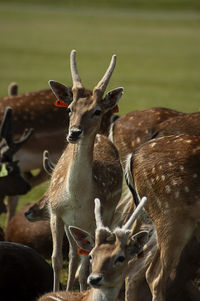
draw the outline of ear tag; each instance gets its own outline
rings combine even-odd
[[[56,100],[55,105],[55,106],[59,107],[63,107],[67,108],[68,107],[68,103],[67,105],[63,100],[58,100],[60,99]]]
[[[8,172],[6,168],[6,164],[4,163],[3,162],[2,167],[0,173],[0,177],[4,177],[8,175]]]
[[[119,112],[119,108],[117,104],[112,110],[113,113],[118,113]]]
[[[78,254],[81,255],[89,255],[90,252],[85,250],[81,248],[78,248]]]

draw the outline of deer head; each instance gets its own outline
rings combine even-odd
[[[144,245],[148,240],[149,234],[146,230],[133,235],[130,229],[133,223],[141,211],[147,200],[145,196],[141,201],[137,208],[133,213],[130,218],[122,228],[116,228],[112,231],[103,225],[100,210],[100,203],[99,199],[95,199],[95,215],[96,223],[95,242],[93,237],[87,232],[75,227],[70,226],[69,228],[72,235],[77,243],[78,246],[86,252],[89,252],[89,256],[92,268],[92,272],[88,278],[88,283],[92,288],[113,287],[118,287],[120,288],[124,280],[129,260],[135,255],[141,253]]]
[[[89,136],[95,133],[99,130],[103,115],[110,110],[114,109],[116,107],[119,100],[122,95],[123,88],[117,88],[109,92],[103,97],[105,91],[115,67],[116,61],[116,55],[113,55],[109,66],[105,74],[93,90],[87,93],[81,82],[80,76],[79,76],[76,63],[76,51],[72,49],[71,55],[70,62],[73,85],[72,89],[65,86],[64,85],[54,81],[49,81],[49,84],[52,90],[58,99],[59,100],[64,102],[70,115],[69,133],[67,137],[68,142],[73,143],[77,143],[79,139],[84,136]]]

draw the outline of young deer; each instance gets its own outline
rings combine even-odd
[[[158,248],[146,274],[146,278],[150,288],[154,301],[164,301],[167,280],[172,270],[175,266],[179,259],[182,251],[187,243],[192,237],[200,217],[200,187],[199,183],[200,147],[200,137],[184,134],[164,137],[157,138],[145,143],[132,154],[128,159],[126,170],[132,190],[136,191],[138,196],[142,195],[146,195],[148,199],[148,203],[145,208],[154,222],[157,231],[158,241]]]
[[[107,227],[104,226],[102,220],[100,210],[100,203],[99,199],[95,199],[95,218],[96,222],[95,241],[91,234],[78,228],[69,226],[70,232],[76,241],[78,246],[85,251],[89,253],[92,271],[87,280],[88,284],[92,287],[91,289],[80,293],[74,292],[61,292],[49,293],[41,297],[38,301],[48,301],[52,300],[63,301],[79,301],[116,301],[120,290],[125,278],[129,259],[142,252],[143,246],[148,241],[148,232],[142,231],[134,235],[131,234],[130,228],[134,221],[140,213],[146,201],[145,196],[138,207],[127,222],[122,228],[117,227],[112,231]]]
[[[115,66],[117,56],[113,56],[110,65],[102,79],[93,90],[90,94],[86,96],[84,87],[83,87],[77,70],[75,58],[76,54],[75,50],[71,52],[71,60],[70,60],[73,83],[72,91],[74,98],[70,97],[70,89],[54,81],[49,82],[52,89],[58,99],[64,101],[68,106],[68,110],[70,117],[69,132],[67,136],[68,144],[57,164],[52,175],[50,185],[48,192],[48,200],[50,212],[50,219],[53,242],[53,248],[52,261],[54,272],[54,290],[58,290],[59,284],[59,276],[62,265],[62,260],[61,247],[64,227],[70,244],[69,261],[69,275],[67,289],[72,289],[78,262],[77,246],[68,229],[69,224],[80,227],[94,234],[93,205],[93,198],[98,197],[103,198],[103,216],[106,224],[110,223],[115,207],[121,196],[122,182],[122,170],[117,150],[110,140],[102,135],[97,135],[104,115],[105,114],[115,108],[122,94],[123,88],[117,88],[107,93],[105,97],[103,96]],[[86,275],[85,271],[89,261],[84,257],[83,259],[84,263],[79,273],[81,289],[86,289]],[[87,217],[83,214],[83,210],[87,213]]]
[[[25,130],[23,135],[17,141],[13,141],[12,118],[13,120],[12,113],[12,109],[8,107],[5,112],[3,120],[1,125],[0,132],[0,136],[1,140],[0,145],[0,164],[1,168],[0,177],[0,213],[5,212],[5,206],[3,202],[5,196],[12,196],[18,194],[24,194],[28,192],[31,188],[28,182],[24,178],[21,174],[18,165],[18,161],[13,161],[13,157],[20,149],[32,135],[33,131],[32,129],[28,130],[29,131]]]

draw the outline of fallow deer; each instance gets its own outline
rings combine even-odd
[[[57,164],[52,175],[50,185],[48,192],[48,200],[50,212],[50,218],[53,241],[53,248],[52,261],[54,272],[54,290],[58,289],[60,271],[62,266],[62,260],[61,247],[64,227],[70,244],[69,261],[69,275],[67,289],[72,289],[76,269],[78,262],[77,246],[68,230],[68,225],[72,225],[81,227],[92,233],[94,232],[93,207],[93,198],[98,197],[103,199],[103,214],[106,225],[110,223],[115,207],[121,196],[122,182],[122,170],[117,150],[107,137],[97,134],[100,128],[103,116],[109,111],[115,108],[122,94],[123,88],[117,88],[107,93],[105,97],[103,96],[115,66],[116,60],[115,54],[104,76],[90,94],[85,97],[85,90],[82,84],[77,70],[75,58],[76,52],[72,50],[70,59],[73,84],[72,90],[73,94],[73,98],[71,97],[69,88],[54,81],[49,82],[50,86],[58,99],[64,101],[68,106],[68,112],[70,112],[70,119],[69,132],[67,136],[68,144]],[[83,269],[80,270],[79,275],[81,289],[86,288],[86,280],[85,267],[88,263],[88,260],[84,258]],[[83,210],[88,215],[83,214]]]
[[[0,186],[1,190],[0,195],[0,213],[7,211],[3,202],[5,196],[12,196],[18,194],[24,194],[28,192],[31,187],[29,184],[21,174],[18,166],[18,162],[13,160],[14,156],[28,140],[31,136],[34,130],[26,130],[22,136],[17,141],[13,141],[12,120],[13,119],[12,114],[12,109],[7,106],[1,126],[0,131],[1,142],[0,143],[0,164],[1,168],[0,177]]]
[[[200,218],[200,187],[199,183],[200,149],[200,137],[184,134],[157,138],[145,143],[141,146],[128,158],[126,172],[129,178],[129,183],[139,196],[146,194],[148,202],[145,208],[154,222],[157,231],[158,241],[158,248],[146,274],[146,278],[150,288],[154,301],[164,301],[167,280],[172,270],[178,262],[182,251],[189,240],[193,237],[195,229]]]
[[[109,136],[111,140],[116,146],[118,150],[120,155],[120,159],[123,166],[125,168],[126,159],[127,155],[131,153],[138,147],[143,143],[147,141],[152,138],[156,131],[158,125],[162,122],[169,119],[169,118],[181,116],[185,116],[185,113],[180,112],[167,108],[157,107],[152,109],[141,110],[130,112],[120,117],[114,122],[112,123]]]
[[[95,199],[95,218],[96,222],[95,241],[93,236],[89,233],[76,227],[69,227],[70,231],[76,241],[78,246],[88,253],[90,258],[92,271],[87,280],[88,284],[92,287],[91,289],[80,293],[74,292],[61,292],[49,293],[41,297],[38,301],[48,301],[52,300],[63,301],[79,301],[116,301],[125,277],[128,265],[128,261],[134,256],[142,252],[143,246],[147,241],[149,235],[147,231],[142,231],[134,235],[131,234],[130,227],[139,214],[146,201],[145,196],[136,210],[132,214],[129,220],[121,228],[117,227],[112,231],[103,225],[100,209],[100,203],[99,199]]]

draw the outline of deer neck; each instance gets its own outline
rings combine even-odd
[[[70,195],[74,195],[75,192],[77,199],[80,195],[82,199],[83,198],[85,194],[90,195],[91,195],[92,185],[92,174],[93,156],[94,142],[95,136],[93,139],[89,139],[85,138],[80,140],[77,144],[69,144],[68,147],[69,147],[72,154],[72,158],[69,164],[69,166],[67,178],[67,191]]]
[[[96,289],[94,288],[90,289],[90,292],[87,301],[117,301],[117,300],[119,293],[120,289],[116,288],[118,287],[114,287],[112,288]]]

